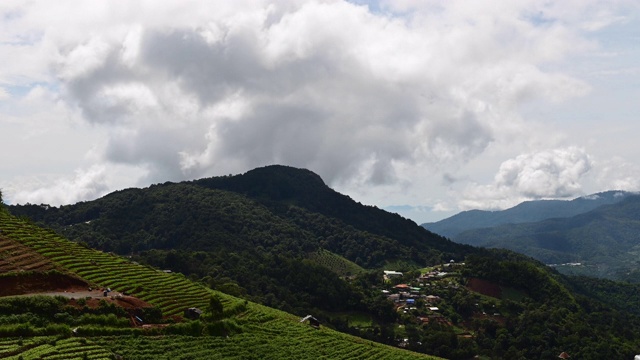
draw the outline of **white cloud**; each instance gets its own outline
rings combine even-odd
[[[366,181],[385,183],[395,179],[393,162],[405,163],[463,161],[482,152],[514,116],[513,105],[531,98],[542,97],[555,99],[583,94],[587,85],[566,75],[543,72],[532,59],[523,60],[520,48],[504,48],[496,34],[508,35],[515,45],[520,39],[532,43],[548,41],[546,34],[529,34],[530,25],[517,23],[503,28],[464,25],[451,31],[431,25],[405,23],[403,19],[377,16],[344,2],[309,2],[259,6],[227,18],[212,10],[210,18],[196,19],[186,26],[166,18],[161,29],[152,23],[121,25],[107,36],[91,35],[70,46],[59,64],[59,72],[71,97],[92,122],[121,125],[111,130],[105,156],[107,161],[149,164],[154,178],[196,176],[242,170],[270,163],[279,162],[315,169],[329,181],[345,180],[367,171]],[[231,99],[242,104],[241,116],[230,119],[207,110],[222,107]],[[173,103],[190,104],[188,113],[176,112]],[[241,169],[226,169],[223,164],[238,163]],[[574,47],[574,43],[563,43],[564,47]]]
[[[640,179],[637,174],[640,174],[640,167],[636,164],[630,162],[620,157],[615,157],[599,163],[599,171],[596,180],[600,187],[606,189],[632,191],[636,191],[640,190]]]
[[[73,203],[87,199],[93,199],[106,194],[109,190],[105,180],[106,178],[106,168],[99,166],[94,166],[86,170],[78,170],[73,177],[52,180],[42,179],[38,181],[33,179],[27,184],[28,188],[24,188],[14,191],[10,187],[7,195],[11,203],[24,203],[57,205]]]
[[[592,160],[585,150],[577,147],[569,147],[533,153],[523,154],[503,162],[494,178],[493,183],[486,185],[473,185],[468,187],[461,202],[462,208],[502,208],[514,205],[525,200],[552,198],[568,198],[580,195],[582,190],[581,180],[592,168]]]
[[[591,85],[561,66],[574,55],[597,50],[598,44],[586,34],[622,20],[620,7],[597,1],[551,3],[535,0],[518,2],[458,1],[386,1],[374,12],[344,1],[261,1],[206,2],[196,1],[127,2],[65,0],[24,2],[11,0],[0,5],[0,56],[5,62],[0,70],[0,85],[43,86],[55,93],[56,115],[71,114],[77,127],[77,117],[101,139],[79,155],[77,180],[64,179],[61,184],[87,179],[97,186],[79,185],[76,198],[99,193],[107,183],[87,165],[86,152],[97,166],[145,169],[141,184],[240,172],[265,164],[280,163],[312,169],[332,185],[367,186],[397,186],[394,195],[407,190],[418,170],[440,179],[443,172],[457,176],[456,168],[479,157],[494,143],[525,143],[538,136],[519,110],[524,102],[552,103],[590,94]],[[531,148],[530,158],[515,158],[502,167],[494,185],[488,185],[477,199],[484,207],[492,194],[502,199],[511,194],[534,197],[570,194],[579,190],[580,169],[546,169],[543,165],[526,167],[524,161],[553,162]],[[445,209],[447,202],[434,197],[438,209]],[[567,161],[554,166],[573,166],[567,154]],[[565,152],[580,154],[575,148],[565,148]]]
[[[79,44],[66,54],[61,54],[60,70],[56,74],[64,81],[69,81],[97,70],[102,66],[107,59],[109,50],[109,44],[99,37],[88,38],[86,43]]]

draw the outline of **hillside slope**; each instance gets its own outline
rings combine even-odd
[[[640,281],[640,268],[637,263],[637,257],[640,252],[640,196],[631,195],[614,204],[603,206],[589,212],[572,217],[553,219],[532,223],[505,225],[487,229],[469,230],[456,236],[457,241],[478,246],[506,248],[528,255],[549,264],[574,263],[583,263],[582,266],[564,266],[562,270],[617,279]]]
[[[440,236],[424,231],[412,221],[373,206],[365,206],[345,195],[339,193],[327,186],[319,176],[308,170],[276,165],[251,170],[244,174],[230,177],[218,177],[199,180],[194,183],[205,187],[231,191],[245,195],[265,205],[275,213],[284,216],[292,206],[304,209],[308,212],[318,214],[331,219],[339,219],[344,224],[363,231],[396,240],[402,246],[415,247],[423,251],[434,249],[439,251],[458,254],[470,251],[450,242]]]
[[[370,206],[365,206],[331,189],[316,175],[307,170],[278,166],[271,166],[250,171],[242,175],[204,179],[192,182],[159,184],[145,189],[129,189],[115,192],[97,200],[59,207],[29,205],[9,207],[11,212],[51,227],[68,237],[104,251],[112,251],[122,255],[136,254],[140,259],[157,266],[200,277],[209,277],[211,285],[237,295],[248,294],[251,299],[301,315],[314,308],[329,311],[361,310],[361,295],[352,291],[338,275],[343,268],[354,268],[349,262],[366,269],[382,268],[389,263],[400,263],[417,268],[454,259],[461,260],[466,254],[478,251],[469,246],[457,244],[432,233],[401,217]],[[328,263],[316,255],[324,251],[335,254],[334,259],[345,258],[344,266],[326,267]]]
[[[114,312],[107,324],[98,316],[85,314],[80,317],[98,322],[78,326],[74,331],[76,337],[70,338],[71,330],[65,321],[75,321],[64,312],[82,311],[91,312],[87,307],[79,310],[64,304],[68,301],[75,304],[75,300],[66,300],[60,296],[48,299],[36,295],[39,289],[22,289],[33,297],[0,297],[0,358],[93,359],[112,359],[116,354],[128,359],[147,359],[204,358],[211,359],[244,358],[274,359],[293,358],[301,359],[322,357],[340,359],[350,359],[356,355],[363,359],[433,359],[435,358],[367,341],[323,327],[315,329],[299,321],[299,317],[249,302],[209,289],[188,280],[182,275],[169,273],[133,263],[129,260],[87,248],[10,215],[0,207],[0,234],[10,246],[17,244],[33,253],[33,263],[45,258],[57,269],[55,274],[76,279],[94,287],[109,288],[112,293],[124,293],[144,300],[159,309],[168,321],[168,326],[136,324],[131,327],[125,313],[115,311],[116,307],[101,304],[98,310]],[[215,320],[195,321],[180,323],[183,310],[195,306],[206,310],[213,297],[220,299],[222,311]],[[18,277],[27,282],[33,272],[4,272],[0,274],[0,280],[9,277]],[[52,307],[57,308],[55,317],[49,309],[39,314],[38,309],[47,309]],[[147,311],[149,317],[142,315],[149,324],[152,311]],[[123,315],[124,325],[117,317]],[[53,275],[50,270],[42,275]],[[101,300],[116,298],[106,296]]]
[[[232,295],[285,309],[299,316],[314,314],[326,326],[361,336],[365,347],[371,340],[451,359],[464,360],[478,355],[490,358],[552,358],[565,351],[580,359],[631,358],[640,344],[640,325],[633,306],[619,294],[612,294],[612,303],[600,294],[607,289],[628,293],[628,289],[609,284],[576,283],[531,258],[507,251],[481,249],[453,243],[398,216],[360,204],[327,188],[316,176],[305,170],[273,166],[234,176],[120,191],[97,200],[58,208],[41,205],[13,206],[10,211],[49,224],[75,241],[72,246],[80,251],[91,251],[89,245],[124,253],[128,261],[113,255],[104,255],[125,261],[107,266],[101,264],[108,259],[85,253],[83,262],[68,256],[62,242],[50,252],[57,262],[87,278],[130,293],[174,319],[188,303],[207,300],[207,296],[188,296],[189,287],[162,287],[176,279],[190,278],[217,290],[225,309],[222,321],[215,301],[210,299],[205,321],[180,323],[156,332],[183,335],[206,333],[231,336],[222,342],[235,345],[234,353],[260,346],[268,359],[269,347],[282,347],[281,357],[296,357],[297,350],[280,341],[295,343],[270,315],[256,315],[248,310],[261,308],[228,295]],[[166,354],[178,355],[164,338],[119,339],[131,329],[110,329],[115,337],[93,327],[101,339],[92,339],[97,346],[122,346],[130,358],[152,358]],[[205,352],[220,346],[221,337],[184,337],[184,347],[196,347]],[[334,358],[329,351],[344,351],[339,347],[319,341],[312,351]],[[263,338],[239,340],[253,328],[255,320]],[[143,281],[146,269],[162,274],[164,281]],[[169,274],[139,265],[135,268],[125,266],[127,261],[143,263],[174,272]],[[381,270],[390,268],[404,272],[385,279]],[[351,357],[364,351],[364,358],[376,348],[347,350]],[[120,321],[89,317],[90,321]],[[311,331],[309,325],[292,332]]]
[[[548,219],[571,217],[591,211],[601,206],[617,203],[633,193],[618,191],[608,191],[577,198],[569,201],[563,200],[541,200],[524,202],[506,210],[496,211],[473,210],[465,211],[437,222],[421,224],[421,226],[433,232],[457,240],[457,235],[468,230],[494,227],[500,225],[536,222]]]

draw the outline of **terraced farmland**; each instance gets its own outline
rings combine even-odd
[[[309,259],[320,265],[325,267],[331,270],[340,276],[346,276],[355,275],[363,272],[365,270],[355,263],[345,258],[324,249],[308,254]]]
[[[19,271],[44,271],[53,270],[55,267],[51,260],[41,255],[30,247],[22,245],[20,242],[12,240],[4,236],[0,236],[0,273],[3,273]]]
[[[0,214],[2,225],[2,232],[8,239],[22,248],[33,249],[40,258],[49,259],[50,263],[78,276],[99,287],[110,288],[115,292],[128,293],[160,308],[165,316],[180,315],[187,307],[206,307],[211,294],[210,290],[188,280],[180,274],[168,274],[152,268],[132,263],[124,258],[90,249],[65,239],[51,231],[42,229],[10,216],[5,213]]]
[[[92,339],[97,343],[128,359],[295,359],[436,359],[436,358],[391,347],[334,331],[323,327],[316,329],[300,322],[298,317],[257,304],[249,303],[245,311],[232,320],[242,327],[243,331],[227,338],[223,337],[162,336],[158,337],[103,337]]]
[[[117,292],[126,292],[160,308],[165,316],[179,315],[188,307],[207,308],[211,295],[218,295],[224,307],[224,323],[234,330],[229,336],[207,336],[203,330],[194,336],[172,335],[170,326],[166,333],[141,329],[119,329],[113,334],[128,334],[109,336],[72,337],[67,334],[56,337],[5,338],[0,340],[0,359],[111,359],[121,356],[125,359],[306,359],[435,359],[431,357],[368,341],[323,327],[316,329],[300,322],[297,316],[217,292],[190,281],[180,274],[168,273],[131,262],[124,258],[87,248],[63,238],[55,233],[14,217],[0,208],[0,248],[3,252],[6,268],[15,272],[29,267],[28,258],[34,264],[49,264],[38,268],[51,269],[72,274],[95,286],[108,287]],[[199,320],[183,324],[198,329],[208,326]],[[91,334],[90,328],[77,334]]]
[[[113,359],[114,355],[110,350],[91,341],[83,338],[76,338],[58,339],[54,337],[36,337],[23,339],[19,338],[12,338],[0,339],[0,358],[9,360],[28,359],[59,360],[87,359],[94,360],[102,360]]]

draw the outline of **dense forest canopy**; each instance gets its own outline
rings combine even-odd
[[[536,200],[523,202],[511,208],[493,211],[485,210],[470,210],[464,211],[445,219],[436,222],[422,224],[422,226],[432,231],[456,240],[458,235],[468,230],[490,228],[510,224],[532,223],[550,219],[567,218],[586,213],[605,205],[615,204],[634,194],[631,192],[612,190],[580,197],[572,200]]]
[[[558,270],[568,274],[596,276],[623,281],[640,282],[640,268],[637,261],[638,234],[640,230],[640,196],[626,192],[624,196],[610,197],[616,199],[615,203],[605,204],[574,216],[544,219],[543,221],[515,224],[508,224],[487,228],[464,231],[454,237],[456,241],[477,246],[504,248],[526,254],[547,264],[554,264]]]

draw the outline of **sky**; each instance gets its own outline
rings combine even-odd
[[[572,198],[607,190],[640,191],[640,2],[633,0],[499,1],[495,0],[265,1],[209,1],[3,0],[0,6],[0,187],[5,202],[59,205],[95,199],[118,189],[246,172],[257,167],[280,164],[309,169],[320,175],[328,185],[362,203],[396,212],[419,223],[435,221],[469,209],[501,210],[527,200]]]

